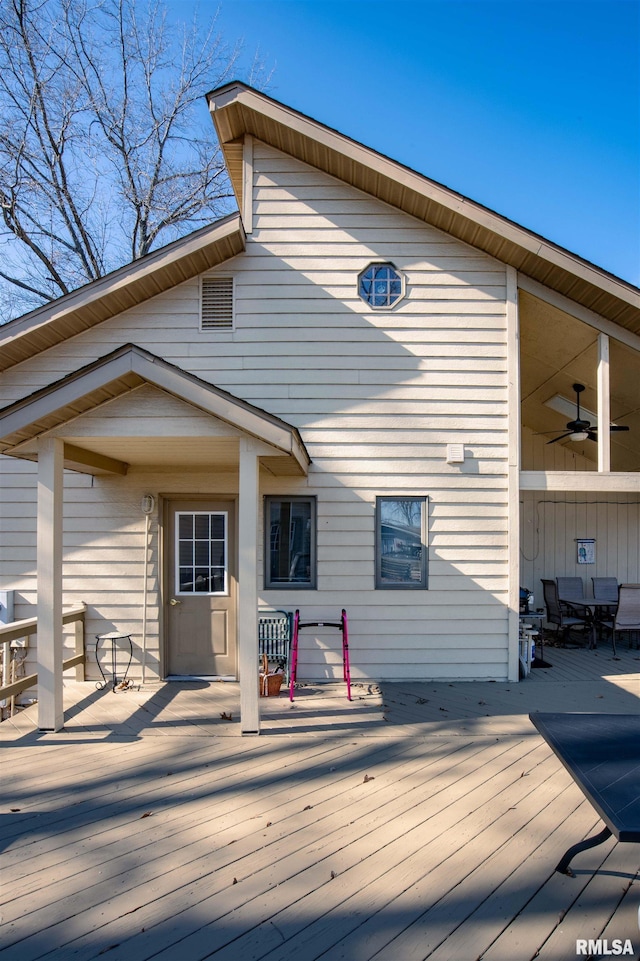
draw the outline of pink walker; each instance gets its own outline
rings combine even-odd
[[[294,701],[294,689],[297,673],[299,630],[311,627],[334,627],[340,630],[342,634],[343,674],[343,678],[347,686],[347,699],[351,701],[349,656],[348,643],[348,626],[346,609],[342,609],[340,622],[301,622],[299,609],[295,611],[293,623],[293,631],[290,680],[290,701]]]

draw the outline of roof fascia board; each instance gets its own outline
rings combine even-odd
[[[91,369],[82,371],[37,393],[9,406],[4,413],[0,410],[0,438],[24,429],[30,424],[43,420],[55,412],[78,401],[94,390],[99,389],[132,372],[132,357],[127,353],[122,353],[118,356],[110,358],[107,364],[99,366],[92,365]]]
[[[189,257],[206,247],[222,241],[236,234],[240,235],[244,248],[246,241],[239,213],[235,213],[214,224],[130,263],[24,316],[8,322],[0,328],[0,349],[25,334],[64,318],[67,314],[98,301],[109,294],[113,294],[128,287],[132,281],[160,272],[172,264]]]
[[[640,336],[620,326],[556,291],[519,272],[518,277],[518,287],[522,290],[579,320],[633,349],[640,352]]]

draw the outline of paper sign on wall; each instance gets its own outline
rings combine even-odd
[[[576,539],[577,547],[577,560],[578,564],[591,564],[595,563],[595,538],[582,538],[580,539]]]

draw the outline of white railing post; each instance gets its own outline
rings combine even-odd
[[[85,644],[84,617],[74,622],[75,651],[76,657],[80,657],[83,659],[76,665],[75,672],[75,679],[78,681],[84,681],[86,677]]]

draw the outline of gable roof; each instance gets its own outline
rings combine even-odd
[[[239,214],[235,213],[198,230],[62,297],[0,327],[0,372],[23,360],[148,299],[225,261],[244,250],[246,239]]]
[[[531,279],[530,284],[543,286],[633,333],[640,336],[640,289],[448,188],[241,83],[232,82],[206,95],[240,209],[243,205],[243,141],[246,133],[430,224],[512,266]],[[227,260],[245,250],[246,238],[240,215],[235,213],[218,221],[0,327],[0,372]]]
[[[596,313],[636,333],[640,333],[640,289],[481,205],[446,187],[239,82],[232,82],[207,94],[210,109],[239,205],[242,211],[242,144],[244,135],[248,134],[408,213],[483,251]]]
[[[29,444],[38,437],[92,410],[145,384],[150,384],[168,392],[229,425],[271,446],[283,456],[274,459],[288,462],[288,469],[276,469],[277,473],[307,473],[310,458],[297,429],[278,417],[210,384],[136,345],[127,344],[67,376],[0,410],[0,452],[35,460],[38,452]],[[82,460],[83,452],[74,447],[72,460],[75,464],[90,463]],[[123,473],[114,462],[108,469]]]

